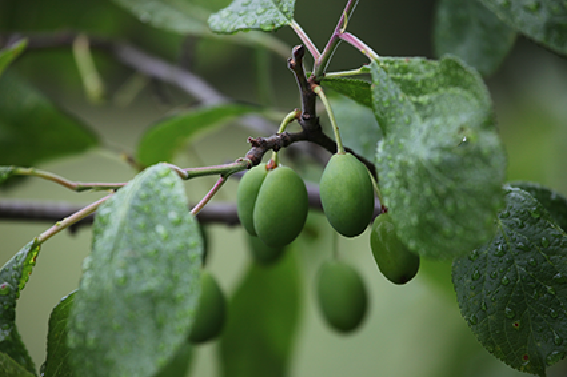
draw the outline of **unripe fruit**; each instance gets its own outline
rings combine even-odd
[[[411,252],[399,239],[395,232],[395,227],[388,213],[382,213],[374,221],[372,228],[370,240],[372,253],[380,271],[386,278],[395,284],[404,284],[410,281],[418,272],[420,259],[418,254]]]
[[[257,236],[268,246],[274,248],[281,248],[290,243],[299,235],[306,221],[308,209],[308,199],[306,187],[301,178],[290,167],[279,167],[266,171],[265,165],[259,165],[245,174],[239,185],[237,193],[237,211],[241,222],[250,235]]]
[[[276,248],[266,245],[262,240],[257,237],[252,236],[248,235],[249,248],[251,252],[252,256],[254,260],[257,264],[265,266],[273,264],[281,258],[285,250],[285,247]]]
[[[226,315],[226,299],[220,287],[214,277],[208,271],[203,271],[201,278],[201,292],[195,313],[194,321],[189,334],[189,340],[194,344],[198,344],[206,342],[219,336],[224,326]]]
[[[321,177],[319,189],[323,210],[329,222],[336,231],[347,237],[355,237],[362,233],[371,221],[374,210],[374,192],[373,185],[366,166],[351,154],[335,154],[330,159]]]
[[[254,167],[244,174],[238,186],[237,193],[237,213],[240,221],[243,226],[250,235],[257,236],[254,226],[253,216],[255,203],[261,186],[267,174],[266,164],[261,164]]]
[[[357,271],[352,267],[342,262],[336,261],[326,261],[320,266],[317,277],[317,297],[321,313],[328,324],[334,329],[343,333],[353,332],[362,322],[366,315],[368,307],[368,296],[366,288],[362,279]]]

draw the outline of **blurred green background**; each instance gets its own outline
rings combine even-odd
[[[358,238],[337,240],[340,256],[358,267],[371,291],[371,312],[361,330],[350,336],[340,336],[328,329],[319,317],[313,295],[314,268],[331,252],[335,236],[320,214],[314,213],[309,222],[316,227],[319,237],[296,251],[302,263],[305,287],[303,315],[296,348],[292,356],[292,376],[400,376],[427,377],[456,376],[522,376],[494,358],[480,346],[461,317],[450,283],[448,263],[424,261],[418,277],[406,286],[393,286],[380,275],[370,253],[368,231]],[[181,36],[145,25],[109,0],[82,2],[67,0],[0,0],[0,35],[21,32],[81,31],[94,36],[127,41],[168,61],[181,64],[236,101],[265,104],[267,99],[279,110],[287,112],[300,105],[295,82],[282,57],[269,54],[272,88],[268,96],[256,79],[258,50],[217,40]],[[133,153],[140,137],[150,124],[176,109],[195,105],[194,100],[177,88],[147,80],[132,101],[120,104],[115,100],[135,73],[106,54],[95,51],[96,66],[104,82],[106,91],[103,101],[95,104],[87,98],[70,47],[27,52],[11,69],[26,77],[63,108],[88,123],[102,137],[102,146],[81,155],[42,163],[38,167],[77,181],[98,182],[123,182],[133,177],[133,170],[117,157],[122,152]],[[487,79],[495,104],[501,135],[509,156],[508,180],[533,180],[567,195],[567,62],[524,38],[519,38],[513,51],[495,75]],[[38,368],[44,360],[48,315],[61,297],[77,287],[81,262],[90,250],[90,228],[83,228],[75,235],[64,233],[45,243],[32,277],[18,303],[17,324]],[[361,0],[349,24],[349,30],[384,56],[433,56],[431,39],[435,1],[422,0],[384,1]],[[175,162],[185,167],[223,163],[244,155],[250,146],[245,142],[248,136],[266,136],[237,123],[200,137]],[[212,254],[209,267],[229,295],[250,262],[243,230],[215,224],[210,230]],[[342,11],[344,0],[297,0],[296,19],[321,50]],[[57,185],[36,179],[30,179],[10,189],[0,191],[0,199],[57,201],[87,203],[102,196],[94,193],[73,193]],[[46,223],[22,223],[0,222],[0,262],[4,263],[27,242],[50,226]],[[198,348],[192,372],[193,376],[211,376],[217,373],[215,342]],[[365,63],[365,57],[343,44],[336,53],[329,70],[355,68]],[[211,177],[187,182],[187,191],[191,201],[198,201],[215,181]],[[215,198],[223,201],[234,200],[236,182],[229,182]],[[290,29],[284,28],[274,34],[291,47],[299,41]],[[193,0],[203,6],[215,11],[227,4],[228,0]],[[565,376],[567,364],[562,362],[550,369],[549,376]]]

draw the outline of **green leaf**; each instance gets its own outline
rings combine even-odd
[[[510,366],[524,372],[545,376],[545,369],[564,358],[567,347],[567,234],[557,226],[543,206],[526,191],[508,186],[505,190],[507,207],[499,216],[499,231],[490,243],[472,252],[469,256],[456,259],[453,265],[453,280],[461,312],[478,339],[487,350]]]
[[[0,76],[8,65],[18,56],[22,53],[25,48],[27,44],[27,40],[21,40],[6,48],[0,50]]]
[[[563,54],[567,54],[567,7],[564,2],[551,0],[544,1],[536,0],[513,1],[507,0],[478,0],[483,4],[511,27],[555,51]]]
[[[489,75],[496,71],[513,46],[516,38],[516,32],[478,1],[460,0],[441,0],[437,5],[434,35],[434,43],[436,55],[440,56],[450,53],[460,57],[468,64],[474,67],[484,75]]]
[[[229,6],[210,16],[208,22],[209,26],[214,33],[226,33],[230,34],[239,31],[257,30],[268,31],[272,31],[286,25],[290,25],[294,19],[294,14],[295,0],[234,0]]]
[[[15,323],[16,315],[16,302],[19,297],[21,291],[24,287],[30,276],[40,250],[40,246],[35,239],[27,244],[4,265],[0,271],[0,329],[0,352],[5,353],[27,370],[35,374],[35,366],[26,348],[21,339]]]
[[[118,4],[132,13],[142,21],[150,24],[155,27],[183,34],[208,34],[209,30],[207,25],[208,11],[186,0],[113,0]]]
[[[253,264],[229,301],[227,323],[220,341],[219,355],[223,376],[238,377],[281,377],[288,376],[290,372],[290,359],[295,343],[300,317],[302,285],[299,274],[297,257],[290,247],[279,262],[268,268]]]
[[[60,302],[55,306],[51,313],[48,324],[47,349],[47,356],[42,368],[43,377],[74,377],[75,375],[69,365],[69,349],[67,345],[67,335],[68,333],[67,326],[70,309],[73,303],[75,292],[73,292],[62,298]]]
[[[202,247],[196,220],[188,211],[188,204],[182,181],[167,165],[159,164],[146,169],[113,196],[98,209],[93,230],[92,255],[84,259],[82,277],[71,308],[68,326],[68,343],[71,363],[77,375],[84,377],[107,376],[152,376],[167,364],[187,338],[200,292],[200,271]]]
[[[324,88],[328,88],[333,90],[368,108],[372,108],[371,86],[370,82],[358,79],[350,79],[331,77],[324,77],[321,83]]]
[[[4,353],[0,352],[0,375],[4,377],[33,377],[34,375],[25,369],[19,364],[13,360],[10,356]]]
[[[386,137],[378,143],[376,161],[380,189],[400,238],[409,248],[424,256],[440,259],[447,259],[466,253],[491,239],[496,230],[494,222],[503,203],[502,190],[506,167],[505,155],[499,138],[494,128],[488,93],[478,73],[467,67],[457,58],[446,57],[437,62],[420,59],[390,59],[372,63],[374,113]]]
[[[0,136],[0,165],[32,166],[44,160],[82,152],[99,143],[97,138],[82,122],[58,109],[46,98],[23,81],[12,75],[5,74],[0,77]]]
[[[206,130],[210,131],[225,124],[238,116],[253,112],[252,108],[239,105],[230,104],[228,105],[221,105],[210,108],[202,108],[186,112],[169,117],[154,124],[142,137],[137,150],[137,157],[138,161],[145,165],[151,165],[160,162],[172,160],[175,152],[185,145],[188,139],[193,138],[197,136]]]
[[[510,186],[522,189],[530,194],[542,204],[544,208],[548,211],[556,223],[567,233],[567,198],[561,194],[553,190],[532,182],[525,182],[517,181],[515,182],[509,182]]]
[[[336,121],[339,127],[343,144],[357,152],[370,161],[374,160],[377,142],[382,138],[382,133],[374,115],[372,110],[346,97],[331,97],[330,101]]]

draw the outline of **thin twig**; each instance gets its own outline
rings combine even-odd
[[[56,221],[58,222],[39,236],[35,239],[41,244],[61,231],[69,227],[95,212],[98,207],[112,196],[114,194],[110,194],[94,202],[60,221]]]
[[[191,214],[194,215],[198,214],[203,208],[213,197],[225,183],[226,183],[227,179],[225,176],[221,176],[217,181],[213,187],[197,205],[191,210]]]

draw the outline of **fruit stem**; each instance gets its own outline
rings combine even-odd
[[[326,96],[324,93],[322,88],[318,85],[314,86],[314,91],[319,97],[322,101],[326,109],[328,115],[330,119],[333,129],[335,137],[335,141],[337,145],[337,154],[345,154],[344,148],[342,142],[340,135],[338,126],[335,119],[334,114]]]
[[[37,244],[40,245],[58,233],[88,216],[92,213],[95,212],[98,207],[112,196],[114,194],[110,194],[94,202],[75,213],[67,217],[60,221],[57,221],[56,224],[44,232],[36,238]]]
[[[285,131],[288,125],[295,120],[300,116],[300,112],[297,108],[295,110],[288,113],[282,121],[278,130],[278,134],[279,134]]]
[[[380,204],[380,206],[383,206],[384,204],[383,198],[378,185],[373,175],[371,174],[369,174],[375,191],[378,197]]]

